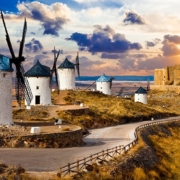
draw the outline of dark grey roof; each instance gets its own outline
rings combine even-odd
[[[60,65],[58,68],[61,69],[75,69],[74,64],[72,63],[66,58]]]
[[[147,92],[144,88],[140,87],[139,88],[135,93],[140,94],[147,94]]]
[[[38,60],[35,65],[25,73],[25,76],[30,77],[50,77],[50,68],[41,64]]]
[[[4,56],[0,54],[0,71],[7,71],[12,72],[13,70],[11,67],[10,63],[10,59],[9,58]]]

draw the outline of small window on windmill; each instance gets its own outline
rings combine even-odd
[[[36,89],[39,89],[39,86],[36,86]]]
[[[102,87],[101,88],[102,90]]]
[[[6,77],[6,73],[3,73],[3,77]]]

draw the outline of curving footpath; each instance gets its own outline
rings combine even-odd
[[[0,163],[4,163],[8,165],[20,165],[28,171],[35,172],[50,172],[48,171],[58,172],[61,165],[62,166],[67,165],[67,163],[77,161],[75,160],[81,159],[90,155],[116,146],[123,145],[125,146],[131,142],[135,140],[135,129],[139,126],[144,125],[149,123],[162,121],[165,122],[173,120],[180,119],[180,115],[176,117],[172,117],[151,121],[145,121],[139,122],[120,125],[98,129],[93,129],[89,130],[91,134],[87,136],[83,139],[86,143],[86,146],[81,147],[67,148],[59,149],[47,148],[42,149],[33,148],[35,149],[29,148],[31,149],[23,148],[0,148]]]

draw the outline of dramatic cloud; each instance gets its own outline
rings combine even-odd
[[[27,17],[35,20],[40,21],[41,24],[44,30],[43,35],[47,34],[56,36],[60,36],[59,35],[58,31],[63,28],[61,27],[68,22],[67,13],[68,15],[69,8],[65,5],[61,3],[58,2],[53,4],[50,6],[46,5],[36,1],[32,1],[34,2],[28,3],[23,2],[18,4],[17,7],[20,13],[19,12],[19,17]]]
[[[34,53],[35,53],[39,52],[43,50],[43,46],[42,46],[41,42],[33,38],[29,43],[25,44],[25,48],[26,52],[31,53],[29,52]]]
[[[177,45],[178,44],[180,44],[180,36],[176,35],[165,35],[164,38],[163,45],[162,49],[164,57],[165,56],[173,56],[178,55],[180,54],[180,50]]]
[[[176,35],[165,35],[164,38],[164,40],[168,40],[168,41],[176,44],[180,44],[180,36]]]
[[[146,20],[139,15],[134,12],[127,12],[126,15],[125,19],[122,21],[126,24],[136,24],[141,25],[146,24],[145,21]]]
[[[142,48],[142,46],[138,43],[132,43],[125,38],[125,35],[117,33],[107,25],[104,28],[99,25],[96,25],[93,34],[89,35],[87,34],[83,34],[76,32],[72,34],[70,38],[66,38],[66,40],[71,40],[76,42],[79,47],[80,50],[83,51],[88,51],[94,54],[99,52],[116,53],[120,53],[125,52],[129,50],[134,50],[132,49],[138,50]]]

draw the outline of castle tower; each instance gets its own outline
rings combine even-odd
[[[35,65],[25,73],[26,78],[27,77],[33,96],[33,98],[31,102],[31,105],[50,105],[51,103],[51,96],[50,79],[50,68],[41,64],[38,60]],[[27,106],[26,100],[25,103]]]
[[[102,92],[104,94],[111,95],[111,85],[112,81],[111,78],[107,77],[104,73],[96,82],[96,90]]]
[[[58,80],[59,88],[60,90],[64,90],[75,89],[75,65],[72,63],[66,58],[58,68]]]
[[[9,58],[6,57],[2,55],[0,55],[0,125],[8,125],[13,124],[12,117],[12,73],[13,69],[11,67]]]
[[[139,88],[135,93],[135,97],[134,95],[135,101],[136,102],[140,102],[144,104],[147,104],[147,92],[144,88],[140,87]]]

